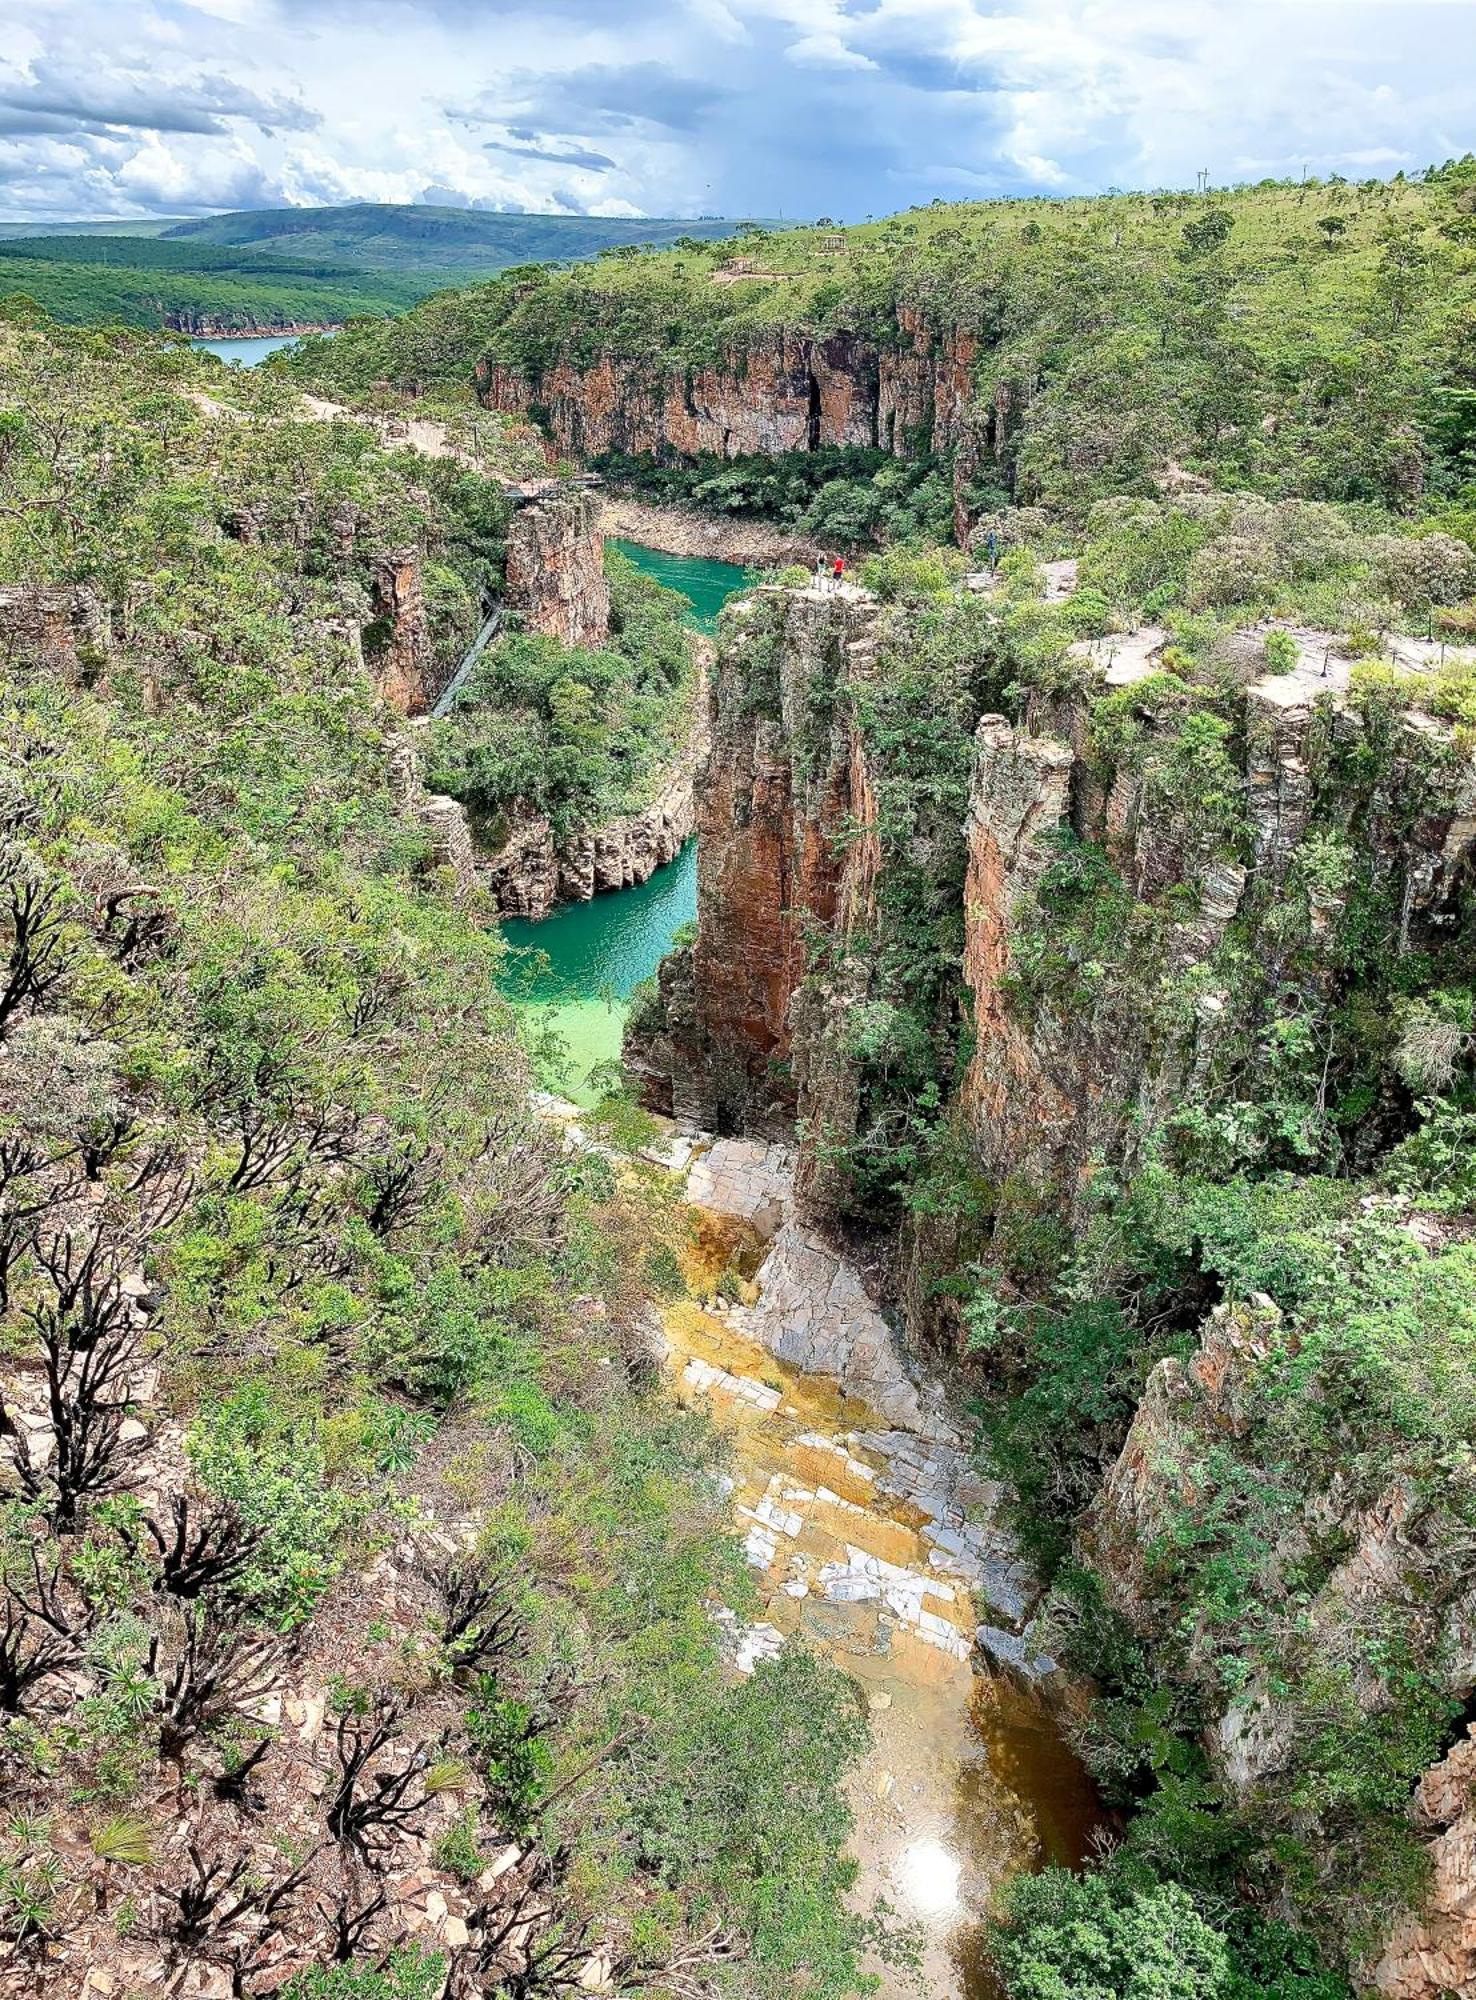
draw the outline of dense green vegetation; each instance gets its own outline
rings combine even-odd
[[[654,1391],[644,1321],[657,1280],[668,1291],[684,1222],[663,1182],[563,1148],[527,1109],[529,1061],[497,984],[500,945],[437,870],[391,785],[391,737],[345,633],[369,621],[368,574],[384,551],[417,544],[442,579],[432,596],[449,633],[495,554],[495,508],[460,467],[386,453],[358,426],[301,423],[272,382],[233,382],[234,417],[192,401],[221,371],[177,345],[12,321],[0,329],[0,574],[25,581],[4,615],[56,614],[48,644],[9,631],[0,735],[0,1030],[0,1931],[13,1965],[43,1979],[93,1969],[141,1991],[205,1962],[250,1992],[265,1975],[301,2000],[422,2000],[452,1971],[462,1990],[530,1997],[570,1991],[596,1941],[609,1946],[621,1981],[661,1994],[701,1967],[736,1995],[853,1994],[867,1927],[841,1907],[848,1814],[837,1787],[865,1729],[845,1684],[798,1653],[740,1683],[724,1669],[708,1599],[746,1602],[716,1483],[716,1441]],[[459,1935],[414,1937],[386,1871],[411,1866],[466,1913]]]
[[[160,239],[74,236],[0,240],[0,298],[27,295],[59,321],[80,325],[118,324],[189,331],[252,329],[333,324],[351,316],[403,312],[434,288],[427,277],[357,269],[344,261],[250,254]]]
[[[691,731],[695,673],[679,595],[641,574],[631,562],[611,550],[605,559],[613,593],[609,643],[598,649],[570,648],[539,634],[513,634],[494,643],[458,694],[452,714],[434,726],[427,773],[434,787],[466,804],[481,840],[496,850],[506,839],[510,815],[523,806],[547,816],[561,849],[573,835],[649,803]]]
[[[993,460],[983,472],[1020,501],[1079,511],[1102,496],[1149,491],[1169,462],[1268,494],[1413,506],[1423,491],[1449,492],[1467,475],[1476,400],[1471,317],[1476,308],[1476,165],[1466,159],[1414,181],[1271,183],[1195,196],[1173,193],[934,206],[846,230],[749,231],[723,242],[608,255],[566,272],[526,271],[433,307],[438,343],[466,376],[475,357],[486,352],[538,379],[558,360],[585,366],[603,352],[664,371],[742,357],[774,331],[857,334],[883,348],[911,345],[919,320],[933,343],[953,328],[973,339],[976,408],[1001,413]],[[427,337],[408,327],[381,342],[377,374],[409,382],[419,369]]]
[[[109,230],[102,224],[51,232],[0,231],[0,298],[24,293],[65,324],[123,324],[197,332],[333,325],[353,317],[398,315],[444,285],[465,285],[513,266],[586,258],[609,248],[726,234],[726,223],[505,214],[423,206],[359,204],[336,208],[257,211]]]
[[[709,455],[671,465],[648,455],[611,454],[595,461],[595,468],[614,486],[661,505],[692,505],[711,513],[774,520],[834,546],[849,548],[875,541],[903,541],[918,537],[944,539],[952,533],[954,502],[948,471],[931,454],[905,461],[881,450],[847,447],[773,455],[745,455],[725,460]]]

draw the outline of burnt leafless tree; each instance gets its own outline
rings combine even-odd
[[[567,1869],[567,1853],[562,1850],[551,1854],[536,1852],[499,1882],[495,1891],[472,1911],[467,1920],[471,1940],[452,1962],[448,1990],[455,2000],[466,2000],[494,1990],[511,2000],[546,2000],[583,1991],[582,1977],[598,1942],[590,1920],[567,1921],[557,1912],[556,1891]],[[615,1982],[622,1986],[635,1969],[624,1962],[612,1969]]]
[[[346,1890],[340,1892],[335,1905],[318,1904],[319,1913],[330,1929],[332,1958],[337,1963],[348,1963],[358,1955],[375,1918],[388,1907],[388,1894],[381,1888],[368,1901],[360,1904],[354,1902]]]
[[[168,1143],[162,1143],[137,1156],[120,1193],[133,1204],[140,1238],[150,1240],[171,1228],[181,1219],[194,1195],[197,1178],[187,1159]]]
[[[130,972],[166,956],[178,938],[178,924],[172,912],[161,904],[161,891],[147,884],[116,890],[101,905],[98,928],[103,941],[111,947],[120,965]]]
[[[62,882],[47,879],[22,850],[12,849],[0,858],[0,906],[8,920],[12,940],[7,962],[0,969],[0,1036],[22,1006],[42,1006],[68,973],[73,954],[66,936],[67,904]]]
[[[9,1310],[11,1275],[30,1249],[47,1216],[61,1210],[76,1197],[83,1184],[75,1175],[58,1171],[78,1156],[80,1149],[75,1143],[49,1150],[30,1135],[15,1133],[0,1142],[0,1311]]]
[[[440,1747],[434,1744],[419,1744],[397,1768],[369,1769],[393,1741],[404,1713],[393,1697],[381,1693],[366,1716],[343,1716],[336,1732],[341,1781],[328,1810],[327,1824],[336,1841],[374,1865],[386,1847],[401,1835],[413,1832],[428,1804],[421,1780]]]
[[[251,1918],[254,1930],[253,1946],[258,1947],[280,1928],[278,1913],[306,1878],[318,1850],[306,1857],[297,1867],[274,1882],[263,1881],[257,1874],[254,1855],[244,1849],[228,1860],[223,1854],[207,1860],[197,1841],[191,1841],[188,1850],[190,1872],[182,1885],[159,1891],[161,1908],[156,1932],[175,1955],[208,1956],[241,1921]]]
[[[120,1108],[88,1123],[82,1131],[79,1150],[86,1181],[96,1184],[108,1167],[123,1153],[138,1134],[138,1116],[132,1109]]]
[[[228,1763],[211,1782],[214,1795],[223,1802],[251,1811],[264,1810],[265,1800],[251,1790],[251,1779],[273,1746],[274,1737],[266,1736],[259,1740],[249,1753]]]
[[[29,1583],[12,1574],[0,1587],[0,1711],[21,1714],[30,1689],[49,1674],[72,1667],[80,1660],[87,1627],[85,1618],[74,1617],[61,1592],[59,1567],[43,1558],[41,1544],[31,1544]]]
[[[396,1151],[367,1165],[363,1175],[366,1222],[376,1235],[387,1237],[397,1228],[411,1224],[422,1215],[434,1192],[436,1173],[431,1146],[413,1139],[403,1141]]]
[[[439,1594],[443,1608],[442,1640],[447,1653],[457,1666],[473,1672],[486,1672],[526,1651],[526,1634],[504,1572],[489,1574],[472,1560],[454,1556],[444,1561],[425,1565],[422,1572]]]
[[[162,1676],[160,1698],[160,1747],[162,1756],[176,1760],[196,1736],[228,1715],[239,1713],[250,1703],[270,1693],[276,1684],[285,1650],[281,1640],[256,1637],[217,1618],[210,1618],[197,1603],[185,1605],[183,1643],[177,1656]],[[152,1651],[151,1669],[157,1660],[157,1640]]]
[[[131,1453],[121,1434],[132,1405],[131,1378],[140,1358],[131,1302],[122,1291],[117,1250],[107,1244],[101,1224],[85,1236],[61,1235],[35,1244],[36,1261],[51,1294],[26,1310],[39,1346],[54,1445],[49,1461],[34,1466],[19,1417],[0,1400],[0,1435],[10,1443],[14,1474],[25,1499],[47,1506],[54,1525],[64,1533],[75,1527],[80,1503],[117,1482]]]
[[[339,1006],[348,1034],[356,1038],[396,1015],[408,982],[405,973],[398,968],[384,967],[367,972],[341,1000]]]
[[[233,1501],[197,1502],[178,1492],[170,1497],[167,1522],[147,1516],[143,1525],[160,1558],[153,1588],[185,1601],[197,1600],[206,1591],[230,1591],[247,1571],[264,1538],[265,1530],[247,1525]]]

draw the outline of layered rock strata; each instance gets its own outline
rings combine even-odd
[[[586,486],[568,483],[540,491],[533,500],[515,509],[508,529],[506,553],[506,602],[526,630],[542,633],[568,646],[598,647],[609,633],[610,595],[605,569],[600,494]]]
[[[605,353],[587,368],[562,360],[535,376],[488,355],[477,366],[477,391],[486,407],[525,419],[538,415],[559,455],[588,461],[615,452],[671,457],[767,455],[837,446],[876,447],[906,458],[922,452],[958,452],[960,485],[983,461],[1001,454],[1010,417],[1010,398],[1002,394],[993,408],[976,407],[975,368],[982,347],[977,333],[958,325],[936,326],[918,311],[899,309],[895,339],[882,344],[845,330],[823,338],[779,328],[758,333],[711,364],[679,366]]]

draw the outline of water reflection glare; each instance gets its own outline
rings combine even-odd
[[[960,1907],[959,1884],[961,1868],[959,1860],[938,1840],[923,1840],[912,1845],[903,1852],[897,1865],[898,1885],[913,1910],[922,1916],[940,1916],[951,1912]]]

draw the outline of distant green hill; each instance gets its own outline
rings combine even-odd
[[[62,236],[76,237],[99,236],[136,238],[157,238],[172,228],[184,218],[151,218],[133,221],[112,219],[39,223],[34,220],[0,220],[0,239],[41,236],[48,238]]]
[[[418,302],[441,281],[437,276],[357,268],[343,261],[295,259],[160,239],[78,236],[0,239],[0,297],[27,294],[55,318],[71,325],[118,324],[194,332],[266,330],[341,323],[345,318],[399,313]]]
[[[329,208],[257,211],[176,221],[107,225],[82,222],[56,225],[44,236],[17,234],[25,226],[0,224],[0,297],[29,294],[55,318],[70,324],[120,323],[193,332],[246,332],[340,323],[349,318],[400,314],[439,288],[476,283],[526,263],[582,261],[609,249],[643,245],[666,248],[686,238],[721,239],[735,227],[730,223],[509,214],[423,206],[364,205]]]
[[[315,259],[332,258],[371,268],[488,274],[521,264],[586,259],[607,247],[637,244],[671,245],[683,237],[708,240],[730,237],[736,225],[729,221],[507,213],[432,206],[358,204],[338,207],[253,211],[199,218],[176,224],[166,232],[167,239]]]

